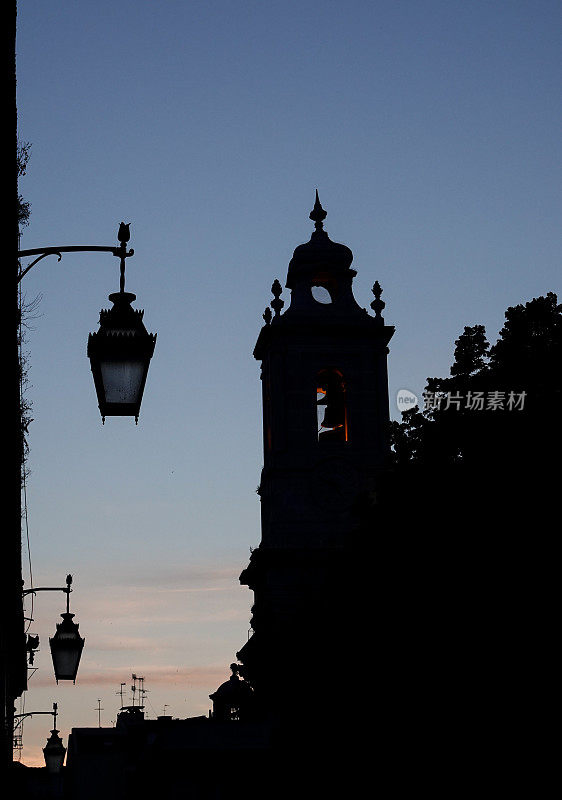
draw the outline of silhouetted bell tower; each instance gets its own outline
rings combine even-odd
[[[354,256],[347,246],[331,241],[322,225],[326,215],[317,195],[310,217],[316,225],[309,242],[297,247],[289,264],[286,286],[291,292],[289,307],[283,312],[282,287],[277,279],[272,286],[274,298],[266,312],[253,356],[262,363],[264,465],[259,490],[261,500],[262,538],[240,580],[254,591],[252,637],[237,655],[266,713],[289,713],[311,695],[310,681],[317,683],[345,623],[347,573],[345,568],[358,500],[377,491],[378,479],[389,462],[387,354],[394,328],[385,324],[381,314],[384,304],[378,282],[374,286],[373,316],[357,304],[351,287],[356,271],[350,267]]]

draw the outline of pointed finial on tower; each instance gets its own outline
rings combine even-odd
[[[317,232],[322,231],[323,229],[323,220],[327,217],[327,212],[323,208],[319,200],[318,190],[316,190],[315,202],[314,207],[309,216],[310,219],[315,222],[315,228]]]
[[[382,323],[384,323],[381,313],[385,306],[385,302],[381,300],[382,289],[377,279],[374,284],[372,288],[372,292],[375,296],[375,300],[370,303],[371,307],[375,312],[375,318]]]
[[[275,299],[270,303],[271,306],[274,310],[276,318],[279,315],[281,310],[284,305],[284,301],[279,298],[282,292],[282,287],[278,279],[275,279],[271,289]]]

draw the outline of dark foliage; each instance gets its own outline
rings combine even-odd
[[[18,142],[17,151],[17,172],[18,178],[26,174],[27,167],[30,155],[31,143],[22,143]],[[18,191],[17,200],[18,225],[20,229],[29,223],[30,211],[30,203],[25,201]]]
[[[448,378],[428,378],[423,412],[416,408],[404,413],[402,422],[392,422],[392,437],[395,466],[400,470],[409,467],[444,468],[460,465],[480,476],[496,472],[498,478],[525,475],[533,483],[538,472],[547,475],[557,462],[561,442],[560,403],[562,399],[562,306],[558,304],[556,295],[551,292],[524,304],[509,308],[506,312],[504,326],[495,345],[489,347],[483,325],[467,327],[456,342],[455,359]]]
[[[27,301],[20,287],[18,295],[18,321],[17,338],[19,361],[20,404],[19,413],[21,429],[19,437],[20,465],[21,481],[25,481],[27,474],[27,461],[29,450],[28,436],[29,426],[32,421],[32,403],[26,395],[29,384],[29,368],[28,353],[24,350],[26,329],[40,301],[39,296],[32,301]],[[18,179],[26,174],[32,144],[18,141],[16,157]],[[25,201],[18,190],[17,197],[17,208],[18,226],[20,233],[22,228],[28,225],[31,211],[30,203]]]
[[[401,423],[392,423],[393,465],[383,478],[375,501],[361,509],[352,551],[351,589],[357,594],[355,608],[370,608],[379,646],[381,683],[386,688],[376,712],[387,721],[388,732],[421,771],[456,781],[480,783],[484,775],[499,791],[506,774],[514,784],[526,785],[525,765],[529,746],[528,732],[540,728],[541,715],[552,705],[554,632],[558,626],[553,588],[557,583],[558,558],[561,425],[562,308],[553,292],[531,301],[508,309],[496,344],[489,346],[483,326],[469,327],[459,336],[449,377],[427,379],[426,408],[405,412]],[[359,641],[366,626],[363,621],[356,634]]]

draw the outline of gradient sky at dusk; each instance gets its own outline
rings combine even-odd
[[[119,280],[118,260],[107,254],[77,254],[43,260],[23,281],[27,302],[41,297],[27,333],[32,411],[27,502],[33,583],[37,586],[63,585],[67,571],[75,576],[71,605],[86,643],[76,686],[55,685],[47,642],[65,602],[61,592],[36,596],[31,632],[41,635],[41,647],[25,698],[25,711],[48,710],[56,700],[64,742],[72,726],[96,726],[99,697],[104,725],[116,719],[120,682],[131,683],[131,672],[144,676],[149,716],[167,711],[177,718],[207,713],[214,692],[247,636],[252,595],[237,579],[260,535],[258,486],[262,461],[259,365],[251,356],[275,277],[284,282],[292,250],[311,236],[309,215],[318,188],[330,237],[354,250],[356,300],[368,309],[375,279],[384,287],[385,320],[396,327],[389,358],[391,411],[396,416],[395,393],[404,388],[421,395],[427,376],[448,374],[455,341],[465,325],[483,324],[494,342],[507,307],[560,289],[562,6],[556,1],[371,0],[275,2],[147,0],[22,0],[18,5],[17,61],[19,138],[32,144],[30,164],[19,190],[31,204],[31,220],[20,246],[115,245],[119,221],[130,222],[134,257],[127,262],[126,288],[136,294],[148,329],[158,334],[139,421],[111,417],[101,426],[85,345]],[[49,727],[44,716],[25,722],[23,763],[40,763]],[[29,586],[29,561],[24,537],[24,576]],[[358,686],[367,678],[358,665]]]

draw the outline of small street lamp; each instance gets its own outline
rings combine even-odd
[[[78,624],[73,622],[74,614],[69,612],[69,597],[71,589],[72,577],[67,575],[67,608],[66,613],[61,614],[63,622],[57,624],[55,635],[49,641],[56,681],[63,680],[71,680],[75,683],[77,673],[81,655],[86,640],[80,637]]]
[[[67,594],[66,612],[61,615],[63,622],[57,623],[55,635],[49,641],[57,685],[60,680],[71,680],[75,683],[80,660],[85,641],[79,634],[79,625],[73,621],[74,614],[69,612],[69,598],[71,590],[72,576],[68,574],[66,580],[66,587],[42,587],[24,590],[22,595],[34,594],[40,591],[63,591]],[[33,637],[33,641],[27,645],[30,650],[30,663],[32,663],[32,654],[38,643],[38,637]]]
[[[36,715],[41,715],[48,714],[53,716],[53,728],[50,736],[43,751],[47,771],[52,774],[57,774],[61,772],[63,766],[66,750],[60,737],[56,725],[57,712],[58,707],[56,701],[53,704],[53,711],[36,711],[19,714],[14,714],[14,719],[18,720],[15,725],[15,729],[22,724],[24,719]]]
[[[53,713],[54,721],[50,736],[43,751],[46,767],[49,773],[53,774],[57,774],[61,772],[63,766],[66,750],[61,739],[58,734],[59,732],[56,728],[57,704],[53,702]]]

